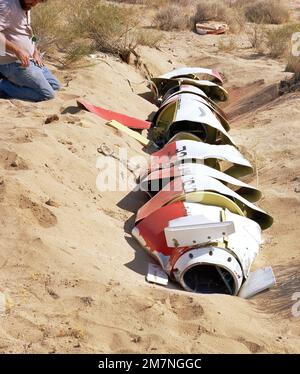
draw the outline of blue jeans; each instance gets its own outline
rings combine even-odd
[[[44,66],[42,67],[37,66],[32,60],[28,68],[23,68],[20,63],[16,62],[8,64],[0,65],[0,73],[3,75],[4,79],[0,80],[0,90],[9,98],[31,101],[36,102],[53,99],[55,95],[55,91],[60,89],[60,85],[57,79],[52,74],[48,68]]]

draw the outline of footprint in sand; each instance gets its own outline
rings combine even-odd
[[[170,295],[169,300],[171,310],[178,318],[179,319],[185,321],[192,320],[196,320],[203,316],[204,315],[204,311],[202,306],[196,301],[191,297],[187,296],[180,295],[174,294],[175,295]]]
[[[49,136],[44,132],[38,130],[34,128],[28,128],[30,127],[24,128],[17,127],[13,129],[8,131],[3,135],[2,140],[7,141],[11,143],[20,144],[29,143],[33,142],[36,138],[44,138]]]
[[[33,142],[35,138],[48,137],[48,135],[47,134],[35,129],[27,129],[21,130],[23,129],[17,129],[11,140],[12,141],[15,143],[20,143],[18,144],[27,143]]]
[[[27,170],[29,169],[25,161],[14,152],[9,151],[5,149],[0,149],[0,168],[3,168],[7,170]]]
[[[262,352],[265,348],[265,347],[254,342],[249,341],[243,338],[243,337],[239,337],[241,338],[238,338],[238,341],[243,344],[248,348],[251,353],[258,353]]]
[[[38,221],[39,225],[45,228],[49,228],[55,226],[57,223],[57,217],[47,208],[40,204],[36,203],[32,201],[27,197],[22,195],[19,202],[19,207],[22,209],[30,209],[32,213]]]
[[[73,142],[69,141],[70,140],[58,139],[58,142],[66,146],[68,150],[72,152],[73,153],[77,153],[77,149],[78,148],[74,147]]]

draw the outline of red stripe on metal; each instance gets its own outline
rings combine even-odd
[[[178,170],[178,166],[175,165],[175,166],[162,169],[151,172],[144,180],[145,181],[151,181],[163,179],[173,178],[181,176],[181,172]]]
[[[160,191],[145,204],[139,209],[136,218],[136,223],[144,219],[154,212],[162,207],[167,204],[175,198],[181,195],[184,191],[182,181],[181,183],[181,178],[176,178],[178,179],[173,180]]]
[[[164,230],[168,225],[169,221],[181,217],[188,216],[183,202],[177,202],[170,205],[160,208],[162,209],[157,210],[142,221],[136,226],[138,228],[140,236],[145,240],[147,249],[151,252],[156,251],[166,256],[170,256],[174,251],[176,249],[168,247],[166,241],[165,237]]]
[[[152,156],[157,157],[168,156],[170,157],[176,155],[176,141],[165,145],[162,149],[152,154]]]

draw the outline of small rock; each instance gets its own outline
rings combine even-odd
[[[69,150],[73,153],[77,153],[77,149],[76,148],[72,146],[73,147],[69,147],[68,150]]]
[[[54,201],[50,199],[48,200],[47,200],[45,204],[49,206],[58,208],[59,206],[59,204]]]
[[[47,291],[50,296],[54,299],[58,299],[59,297],[53,290],[48,288]]]
[[[139,336],[135,336],[137,337],[134,337],[130,340],[134,343],[139,343],[141,341],[141,337]]]
[[[91,306],[94,301],[92,297],[81,297],[80,299],[83,303],[84,304],[87,306]]]
[[[57,114],[53,114],[55,115],[48,116],[45,121],[45,124],[49,124],[56,121],[59,121],[59,116]]]

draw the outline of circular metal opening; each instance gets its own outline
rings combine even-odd
[[[234,295],[236,286],[234,278],[230,272],[223,268],[218,266],[203,264],[205,265],[201,265],[197,264],[199,265],[192,266],[185,271],[182,277],[184,284],[185,288],[186,288],[193,292],[210,294],[211,293],[218,293]]]

